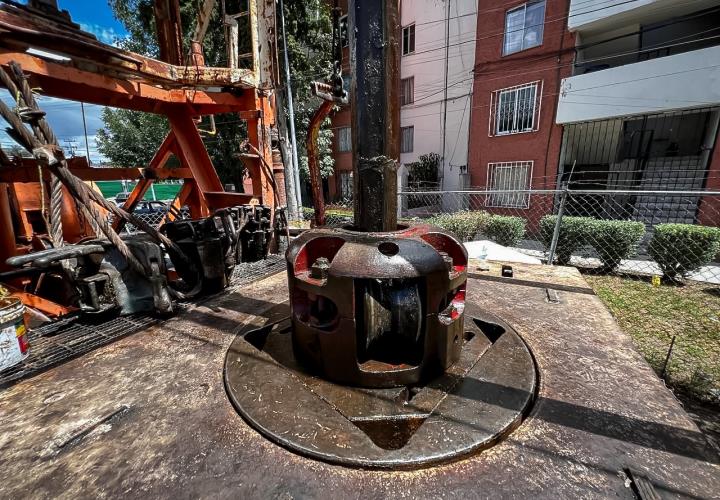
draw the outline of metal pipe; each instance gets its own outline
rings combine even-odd
[[[562,222],[562,218],[564,214],[565,207],[568,195],[567,184],[566,184],[561,196],[561,199],[555,225],[551,243],[548,256],[548,265],[552,265],[554,261]]]
[[[16,254],[16,236],[14,230],[8,193],[8,185],[4,183],[0,183],[0,270],[8,269],[11,267],[6,265],[5,261]]]
[[[370,2],[351,0],[349,12],[350,57],[353,79],[351,87],[351,99],[353,146],[354,195],[354,212],[355,224],[360,230],[375,232],[395,231],[397,227],[397,167],[399,163],[400,122],[399,111],[399,17],[397,0],[381,0]]]
[[[301,213],[302,199],[300,184],[299,169],[297,147],[293,99],[292,92],[292,85],[289,62],[284,13],[284,4],[283,0],[279,0],[279,6],[281,22],[285,72],[289,127],[292,155],[292,174],[294,177],[295,197],[298,208],[298,217]]]
[[[311,119],[306,140],[306,144],[309,170],[313,199],[315,227],[319,227],[325,225],[325,213],[324,198],[322,190],[322,183],[317,146],[318,135],[322,124],[334,107],[334,101],[323,100],[321,105]]]

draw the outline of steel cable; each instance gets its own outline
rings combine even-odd
[[[68,169],[67,164],[57,143],[57,138],[43,116],[32,125],[37,139],[31,135],[19,117],[8,108],[4,103],[0,101],[0,113],[16,132],[24,147],[46,166],[58,181],[60,197],[62,203],[62,184],[66,187],[72,196],[83,204],[83,215],[89,215],[88,221],[98,236],[98,230],[104,234],[126,259],[133,269],[141,274],[147,275],[150,271],[145,269],[126,244],[112,227],[108,218],[101,214],[91,202],[95,203],[146,233],[158,244],[164,244],[173,257],[178,258],[188,271],[195,277],[196,285],[187,294],[171,289],[175,294],[186,298],[199,292],[200,274],[195,265],[174,242],[142,219],[110,202],[83,182]],[[11,62],[10,67],[20,87],[20,91],[8,74],[0,66],[0,80],[18,99],[22,93],[26,104],[35,111],[40,111],[21,67],[16,62]],[[50,144],[43,144],[43,139]]]

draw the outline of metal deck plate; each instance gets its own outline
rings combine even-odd
[[[387,389],[369,389],[337,385],[313,375],[294,358],[290,333],[289,308],[284,304],[272,310],[271,318],[286,317],[278,321],[270,321],[264,327],[242,330],[227,352],[224,375],[228,394],[236,409],[254,428],[273,441],[301,454],[325,461],[366,468],[416,468],[453,460],[491,446],[514,429],[531,406],[537,381],[535,365],[528,349],[517,333],[499,319],[480,314],[476,307],[466,308],[464,344],[460,360],[446,373],[423,386],[403,387]]]

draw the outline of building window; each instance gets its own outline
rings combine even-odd
[[[415,52],[415,25],[413,24],[403,28],[402,51],[402,55],[407,55]]]
[[[491,93],[489,135],[504,135],[530,132],[538,130],[542,88],[542,81],[534,82],[498,90]]]
[[[543,40],[545,9],[545,0],[540,1],[529,2],[521,6],[506,12],[505,28],[503,50],[503,55],[507,55],[541,45]]]
[[[337,128],[338,138],[338,152],[348,152],[352,150],[351,127],[343,127],[338,129]]]
[[[414,77],[408,77],[410,78],[401,79],[401,105],[408,105],[414,103]]]
[[[340,18],[339,22],[340,24],[340,36],[342,43],[342,47],[347,47],[349,44],[348,21],[348,17],[349,16],[345,15]]]
[[[340,194],[342,200],[352,200],[353,194],[353,173],[346,171],[340,171]]]
[[[533,161],[517,161],[513,162],[488,163],[488,176],[487,185],[490,191],[498,191],[489,193],[486,205],[490,207],[498,207],[529,208],[530,194],[527,192],[515,192],[513,191],[528,190],[531,188],[531,181]]]
[[[414,146],[414,126],[407,127],[401,127],[401,153],[408,153],[413,152]]]

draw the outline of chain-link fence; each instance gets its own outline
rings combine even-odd
[[[632,336],[653,367],[674,386],[705,398],[720,401],[720,254],[720,192],[701,191],[567,190],[460,191],[416,191],[399,193],[398,202],[401,218],[426,220],[450,230],[466,241],[489,240],[543,261],[578,267],[623,327]]]
[[[149,224],[157,229],[164,222],[167,215],[169,206],[165,206],[157,209],[133,212],[133,215]],[[122,233],[134,234],[141,231],[131,223],[126,223],[123,227]],[[179,212],[182,219],[190,219],[190,214],[189,210],[187,207],[183,207]],[[114,216],[110,215],[110,220],[113,220]]]

